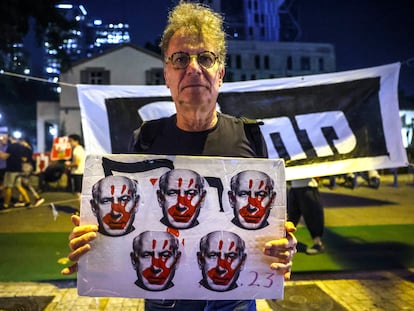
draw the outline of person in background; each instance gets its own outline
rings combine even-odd
[[[318,181],[314,178],[307,178],[309,179],[292,180],[290,189],[288,190],[287,207],[288,220],[292,222],[296,227],[299,222],[300,218],[303,217],[306,226],[313,240],[313,245],[305,250],[308,255],[316,255],[324,252],[324,246],[322,242],[322,238],[324,229],[324,211],[318,187]]]
[[[167,26],[163,34],[160,45],[164,60],[164,77],[176,107],[176,114],[170,117],[146,122],[134,133],[129,152],[166,155],[191,155],[239,157],[267,157],[266,146],[262,143],[263,151],[255,147],[264,141],[263,136],[257,137],[255,141],[250,140],[246,132],[245,122],[241,119],[217,112],[216,107],[219,90],[224,78],[226,53],[225,33],[223,27],[223,17],[202,4],[181,2],[170,12]],[[173,301],[145,299],[145,311],[161,310],[198,311],[208,311],[213,310],[228,311],[232,310],[247,311],[256,310],[255,300],[177,300]],[[260,251],[274,259],[269,268],[287,280],[290,276],[293,256],[296,252],[297,241],[293,234],[295,228],[289,221],[286,225],[286,237],[269,241],[260,247]],[[91,246],[90,242],[96,238],[97,225],[80,225],[80,217],[75,215],[71,217],[75,227],[69,237],[71,251],[67,257],[75,263],[61,271],[65,276],[77,271],[77,262],[81,256],[90,250]],[[145,128],[155,124],[157,129],[150,139],[144,138]]]
[[[41,197],[34,187],[31,182],[31,177],[34,171],[33,150],[32,145],[26,140],[22,137],[19,141],[20,143],[25,149],[27,156],[25,156],[22,165],[22,170],[21,174],[17,176],[16,184],[19,184],[31,193],[35,200],[32,207],[37,207],[44,203],[45,199]],[[25,206],[25,202],[20,202],[13,205],[16,207]]]
[[[3,199],[3,182],[6,169],[6,160],[0,158],[0,190],[1,196]],[[5,152],[8,146],[8,135],[5,133],[1,134],[0,135],[0,150],[1,152]]]
[[[84,148],[81,142],[81,137],[76,134],[69,135],[69,142],[72,147],[72,160],[65,163],[65,165],[70,171],[72,190],[77,196],[79,200],[80,198],[82,188],[83,172],[84,174],[85,157],[86,157]]]
[[[9,144],[5,152],[0,151],[0,159],[6,160],[6,170],[3,183],[4,189],[4,197],[3,208],[6,209],[10,207],[13,195],[13,190],[15,186],[23,200],[23,207],[29,207],[31,203],[30,198],[25,188],[21,185],[21,181],[17,178],[22,172],[22,166],[23,162],[27,161],[29,156],[26,148],[12,136],[9,136]]]

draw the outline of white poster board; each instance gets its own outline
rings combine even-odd
[[[284,161],[276,159],[255,159],[143,155],[112,155],[89,155],[86,160],[81,203],[81,224],[99,224],[98,238],[92,242],[92,249],[79,261],[78,284],[78,295],[95,296],[130,297],[157,299],[198,299],[202,300],[257,299],[281,299],[283,295],[284,280],[282,275],[278,275],[269,267],[274,258],[262,254],[265,242],[285,236],[286,206],[286,189]],[[136,186],[138,197],[133,195]]]

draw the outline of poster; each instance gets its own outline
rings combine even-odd
[[[274,259],[261,253],[267,241],[283,237],[285,233],[286,209],[286,187],[284,161],[279,159],[248,159],[236,158],[110,154],[106,155],[87,155],[81,198],[81,224],[99,224],[98,238],[92,242],[92,249],[79,260],[78,285],[78,295],[94,296],[129,297],[157,299],[204,299],[218,300],[241,299],[282,299],[284,283],[283,275],[277,275],[269,266]]]

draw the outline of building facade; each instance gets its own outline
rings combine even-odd
[[[60,74],[61,87],[60,102],[56,103],[38,103],[38,111],[47,112],[47,116],[38,115],[37,131],[38,143],[38,151],[43,152],[51,149],[50,143],[52,135],[68,135],[73,133],[82,134],[81,119],[81,113],[77,95],[76,84],[99,84],[122,85],[145,85],[164,84],[163,73],[163,64],[161,56],[145,49],[137,47],[131,44],[126,44],[115,47],[93,57],[84,59],[73,64],[70,70]],[[53,115],[50,115],[49,111],[53,111]],[[53,129],[51,134],[48,129]],[[45,107],[49,104],[49,108]]]

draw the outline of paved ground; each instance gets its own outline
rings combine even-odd
[[[277,310],[382,310],[386,311],[403,310],[414,310],[414,269],[344,273],[298,273],[293,275],[292,281],[286,282],[285,299],[279,302],[258,300],[258,311]],[[320,189],[326,204],[325,214],[326,226],[344,226],[390,224],[414,224],[414,175],[399,175],[397,188],[391,175],[382,176],[381,186],[378,190],[369,188],[362,181],[359,187],[353,190],[339,186],[332,191],[322,184]],[[77,295],[75,281],[24,283],[20,282],[0,283],[0,310],[143,310],[143,303],[142,299],[99,298],[81,297]],[[12,209],[0,212],[0,232],[56,231],[54,232],[70,231],[72,227],[69,218],[70,212],[75,210],[76,200],[71,194],[60,192],[49,192],[44,194],[47,200],[42,207],[34,209]],[[51,201],[67,209],[67,213],[60,212],[58,218],[48,206]],[[317,256],[312,256],[309,260],[317,260]],[[334,200],[339,196],[341,200]]]

